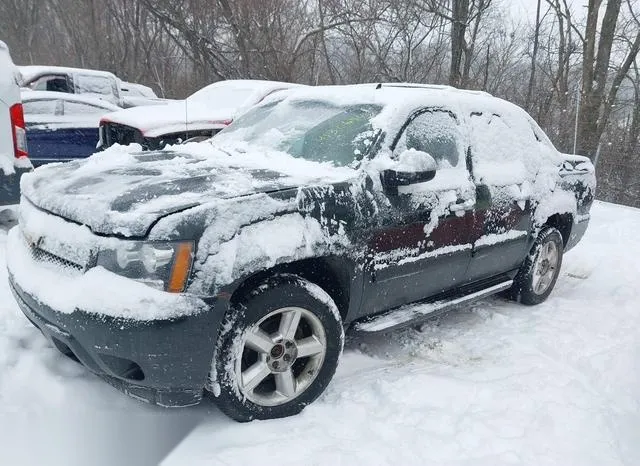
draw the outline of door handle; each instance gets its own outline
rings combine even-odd
[[[455,203],[451,203],[449,206],[449,210],[452,212],[460,212],[469,210],[473,209],[474,205],[475,205],[475,201],[471,200],[467,200],[461,202],[459,201]]]

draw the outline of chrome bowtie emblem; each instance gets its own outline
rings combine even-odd
[[[37,237],[33,236],[27,232],[23,231],[23,235],[27,243],[30,247],[34,248],[38,247],[42,239],[42,237]]]

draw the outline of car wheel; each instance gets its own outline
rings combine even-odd
[[[220,409],[231,418],[243,422],[259,419],[268,419],[286,417],[299,413],[304,407],[314,401],[325,389],[334,375],[343,346],[344,334],[341,317],[335,304],[329,295],[318,286],[295,275],[284,274],[271,277],[243,295],[228,313],[223,324],[215,354],[209,386]]]
[[[545,227],[539,234],[534,243],[529,254],[520,269],[514,281],[511,297],[524,304],[529,305],[539,304],[547,299],[554,287],[560,271],[563,255],[563,240],[559,231],[552,227]]]

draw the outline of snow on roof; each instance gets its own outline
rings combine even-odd
[[[418,83],[378,83],[376,88],[406,88],[427,89],[442,90],[460,92],[476,95],[492,96],[489,93],[482,91],[471,90],[455,88],[455,87],[447,85],[428,84]]]
[[[105,71],[68,67],[52,66],[29,65],[25,66],[17,66],[23,78],[23,84],[27,83],[40,76],[47,74],[74,74],[95,75],[112,77],[117,80],[115,74]]]
[[[520,119],[525,118],[530,119],[529,115],[518,106],[484,92],[463,90],[448,86],[401,83],[385,84],[371,83],[336,86],[307,86],[289,90],[286,94],[280,94],[276,96],[269,96],[260,104],[267,104],[277,100],[296,101],[314,100],[332,105],[341,106],[370,104],[383,107],[382,111],[372,120],[373,127],[392,133],[399,131],[411,113],[420,108],[439,107],[451,110],[461,115],[467,115],[473,112],[492,113],[504,116],[510,115]]]
[[[111,111],[117,111],[122,109],[106,100],[87,95],[73,94],[60,92],[46,91],[39,91],[23,90],[21,93],[22,102],[27,102],[37,100],[46,100],[51,99],[62,100],[81,103],[102,107]]]
[[[520,108],[513,104],[492,96],[486,92],[465,90],[447,86],[403,83],[381,84],[361,84],[334,86],[307,86],[291,90],[286,97],[293,100],[318,100],[337,105],[363,104],[367,103],[385,106],[409,106],[413,107],[426,106],[442,106],[447,107],[463,105],[467,108],[472,107],[482,107],[485,111],[492,110],[501,110],[508,112]]]
[[[283,88],[302,87],[310,87],[306,85],[286,82],[263,80],[242,79],[238,79],[234,80],[223,80],[207,85],[203,89],[218,87],[233,88],[242,88],[244,89],[249,88],[257,90],[266,90]]]
[[[284,82],[257,80],[248,80],[229,80],[219,81],[204,87],[187,98],[190,101],[202,101],[213,104],[219,107],[241,107],[247,104],[255,104],[274,91],[287,89],[308,87],[304,85]]]

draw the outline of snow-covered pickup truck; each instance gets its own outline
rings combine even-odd
[[[81,161],[41,168],[23,178],[19,225],[8,234],[7,258],[11,288],[24,313],[58,349],[134,397],[168,407],[197,404],[209,390],[224,413],[240,421],[288,416],[299,412],[321,394],[333,376],[343,345],[344,331],[379,332],[414,324],[458,305],[502,292],[529,305],[546,300],[556,282],[564,253],[578,242],[586,230],[595,187],[594,167],[586,157],[560,155],[534,121],[521,108],[489,95],[434,86],[360,85],[355,86],[303,88],[263,101],[208,142],[187,144],[153,152],[130,153],[119,145]]]

